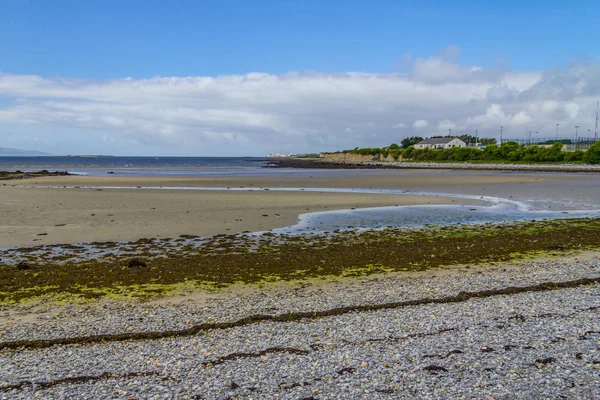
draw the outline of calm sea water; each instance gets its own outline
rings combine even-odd
[[[0,170],[10,170],[33,171],[46,169],[52,171],[57,170],[89,175],[105,175],[112,173],[116,175],[131,176],[180,175],[198,176],[203,175],[258,175],[268,173],[273,170],[262,167],[269,161],[265,158],[233,157],[0,157]]]

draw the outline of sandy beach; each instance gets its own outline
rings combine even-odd
[[[251,177],[162,177],[74,176],[38,178],[20,181],[4,181],[4,186],[0,186],[0,212],[3,216],[3,228],[0,232],[0,247],[9,247],[102,241],[128,241],[143,238],[167,238],[182,235],[214,235],[266,230],[295,224],[300,214],[319,211],[384,206],[430,204],[468,204],[472,201],[440,197],[404,195],[312,192],[279,192],[266,190],[242,191],[140,190],[136,187],[205,187],[263,189],[270,188],[390,188],[416,191],[423,190],[445,193],[462,193],[502,195],[508,186],[515,195],[515,186],[523,193],[539,191],[543,185],[558,185],[572,182],[575,177],[557,174],[457,173],[447,174],[437,171],[398,171],[382,170],[332,176],[323,175]],[[596,176],[581,175],[575,178],[587,182],[597,180]],[[123,187],[132,189],[108,189],[104,187]],[[40,186],[57,186],[52,189]]]
[[[15,247],[48,244],[86,243],[100,241],[131,241],[143,238],[169,238],[184,235],[208,236],[209,235],[261,231],[296,224],[299,214],[317,211],[396,205],[431,204],[456,204],[459,200],[439,197],[332,193],[315,193],[258,191],[254,192],[114,189],[57,189],[0,187],[0,212],[3,216],[3,227],[0,233],[0,247]]]

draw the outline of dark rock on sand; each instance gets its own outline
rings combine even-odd
[[[440,366],[434,365],[430,365],[425,367],[424,366],[423,370],[431,372],[446,372],[449,371],[445,368]]]
[[[16,266],[17,269],[22,270],[27,270],[32,268],[34,266],[25,261],[20,261]]]
[[[147,266],[147,264],[145,260],[138,258],[133,258],[128,261],[128,267],[131,268],[146,268]]]

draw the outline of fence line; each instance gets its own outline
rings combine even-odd
[[[600,140],[593,137],[532,137],[530,138],[510,138],[502,139],[501,143],[515,142],[521,145],[530,146],[534,145],[543,146],[552,145],[557,142],[563,143],[566,147],[567,150],[587,150],[591,145]]]

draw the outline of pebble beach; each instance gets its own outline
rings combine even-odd
[[[167,302],[132,304],[101,303],[88,306],[66,306],[57,312],[37,308],[37,321],[18,320],[20,311],[3,310],[4,317],[18,322],[3,326],[0,347],[12,341],[77,337],[86,339],[80,344],[1,349],[1,398],[172,398],[207,399],[246,398],[320,399],[373,398],[513,398],[516,392],[523,398],[596,398],[600,390],[600,286],[592,280],[600,278],[600,253],[586,253],[568,257],[474,267],[453,267],[425,274],[378,276],[324,283],[300,282],[291,285],[241,292],[233,291],[198,302],[193,298]],[[93,335],[108,333],[166,331],[183,332],[160,340],[118,340],[94,341]],[[289,321],[251,320],[250,316],[275,316],[301,312],[315,313],[335,309],[344,311],[323,317],[318,316]],[[248,320],[236,327],[208,329],[196,334],[185,333],[185,329],[196,324],[241,321]],[[495,293],[508,287],[521,287],[524,291],[510,295]],[[372,311],[361,310],[359,306],[393,304],[388,308]],[[473,295],[439,304],[434,301],[464,293]],[[539,288],[540,283],[570,283],[561,288]]]

